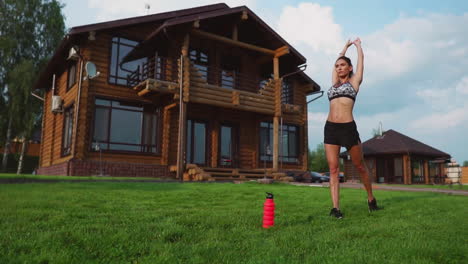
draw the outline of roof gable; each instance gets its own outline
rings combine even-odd
[[[375,137],[366,141],[362,143],[363,151],[364,155],[371,155],[394,154],[402,154],[406,153],[411,154],[415,154],[433,157],[434,158],[450,158],[450,155],[421,142],[409,137],[394,130],[388,130],[381,136]]]

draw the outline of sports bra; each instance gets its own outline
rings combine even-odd
[[[349,82],[346,82],[336,87],[335,85],[331,86],[327,92],[329,100],[330,101],[336,98],[342,97],[346,97],[352,99],[354,102],[358,93],[356,91]]]

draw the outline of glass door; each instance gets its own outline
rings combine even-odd
[[[219,167],[237,167],[237,134],[236,130],[233,126],[227,125],[221,125],[220,129],[219,138]]]
[[[207,140],[206,131],[207,133],[206,127],[206,123],[192,120],[187,120],[187,150],[186,155],[187,163],[202,165],[206,165],[206,138]]]

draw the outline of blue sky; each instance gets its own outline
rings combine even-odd
[[[460,163],[468,159],[468,26],[468,1],[459,0],[441,1],[414,0],[410,1],[401,0],[387,1],[380,0],[368,1],[329,0],[305,1],[256,0],[227,0],[229,6],[247,5],[308,59],[307,73],[326,90],[330,85],[331,69],[337,54],[341,49],[346,39],[358,36],[362,39],[365,58],[364,80],[355,105],[354,114],[362,140],[368,140],[381,121],[384,129],[393,129],[450,154]],[[207,0],[181,0],[173,1],[151,0],[61,0],[65,5],[66,26],[70,27],[146,14],[145,2],[151,5],[149,14],[215,3]],[[309,142],[312,149],[323,140],[323,127],[328,110],[328,100],[324,96],[309,105]],[[355,63],[356,57],[355,48],[351,47],[348,54]]]

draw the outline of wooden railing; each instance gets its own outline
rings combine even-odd
[[[147,62],[140,64],[135,71],[127,75],[127,86],[133,87],[139,84],[139,83],[148,79],[162,80],[163,81],[178,82],[178,70],[177,59],[173,58],[164,57],[158,56],[154,56],[149,58]]]

